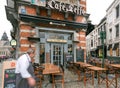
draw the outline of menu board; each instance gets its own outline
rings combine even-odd
[[[66,54],[66,58],[65,56],[66,60],[66,61],[70,62],[73,61],[73,55],[71,54]]]
[[[15,70],[14,68],[10,69],[5,69],[4,76],[4,88],[16,88],[15,81],[16,83]]]
[[[15,72],[16,62],[15,60],[14,60],[10,60],[12,61],[5,61],[3,62],[2,71],[2,87],[1,86],[0,84],[0,88],[12,88],[16,88],[16,84],[15,86],[16,82]]]

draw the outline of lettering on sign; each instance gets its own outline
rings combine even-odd
[[[65,3],[53,0],[48,0],[46,4],[48,5],[46,6],[52,9],[56,9],[60,11],[69,12],[71,12],[78,15],[84,15],[85,13],[85,11],[84,11],[82,6],[79,6]]]
[[[47,42],[55,42],[64,43],[68,42],[66,40],[56,39],[47,39]]]

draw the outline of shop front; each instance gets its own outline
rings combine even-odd
[[[65,56],[67,55],[65,54],[73,55],[73,60],[75,60],[76,54],[75,55],[76,51],[76,43],[72,40],[74,40],[74,37],[75,31],[70,31],[64,30],[64,31],[59,29],[47,28],[46,29],[38,28],[40,36],[39,35],[40,39],[40,44],[39,42],[40,46],[39,44],[40,48],[39,46],[40,52],[40,63],[54,63],[60,65],[58,64],[63,64],[61,65],[65,64],[66,60]],[[52,31],[49,31],[50,30]]]

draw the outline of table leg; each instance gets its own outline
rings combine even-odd
[[[98,86],[100,83],[100,76],[99,78],[100,75],[98,71]]]
[[[108,88],[108,74],[106,72],[106,88]]]
[[[115,74],[115,78],[116,88],[117,88],[117,83],[118,85],[117,80],[117,71]]]
[[[84,85],[86,88],[86,72],[84,72]]]

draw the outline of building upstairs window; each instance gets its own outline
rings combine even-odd
[[[116,11],[116,18],[119,18],[120,12],[119,4],[118,6],[117,4]]]
[[[40,38],[45,38],[45,32],[40,32]]]
[[[112,40],[112,29],[109,29],[109,36],[110,34],[109,39]]]
[[[116,29],[116,37],[119,37],[119,25],[118,23],[115,27]]]
[[[93,40],[91,40],[91,47],[93,47]]]

